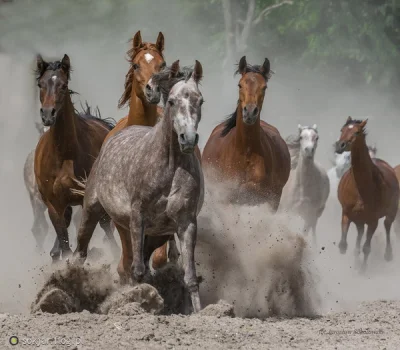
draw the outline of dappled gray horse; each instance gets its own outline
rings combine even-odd
[[[143,254],[144,235],[151,235],[155,236],[177,234],[180,241],[185,283],[190,293],[194,312],[198,312],[201,308],[194,258],[197,230],[197,216],[203,204],[204,182],[200,164],[193,152],[198,142],[197,128],[201,117],[201,107],[203,100],[198,84],[202,76],[202,66],[197,60],[193,72],[185,79],[178,82],[171,89],[162,120],[152,128],[140,126],[130,126],[121,131],[107,141],[103,146],[86,183],[82,220],[78,235],[78,244],[75,255],[82,264],[86,258],[88,246],[94,230],[101,217],[107,213],[116,225],[120,234],[122,246],[122,255],[118,270],[122,282],[126,282],[129,277],[136,282],[142,281],[146,271]]]
[[[298,124],[298,135],[289,137],[286,141],[292,158],[291,166],[292,168],[289,179],[283,190],[280,208],[280,210],[289,211],[301,216],[304,221],[304,233],[307,234],[312,228],[314,244],[316,242],[316,227],[318,219],[323,213],[329,194],[329,180],[326,171],[318,164],[314,160],[319,138],[317,130],[317,125],[310,126],[302,126]]]

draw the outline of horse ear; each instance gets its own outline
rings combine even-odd
[[[62,68],[69,77],[70,67],[71,69],[70,63],[70,59],[68,55],[66,53],[62,59],[61,64],[61,66]]]
[[[164,36],[162,32],[159,32],[156,43],[156,48],[157,46],[158,51],[162,53],[164,50],[165,43],[164,42]]]
[[[137,50],[142,47],[143,44],[140,29],[135,35],[133,39],[133,49],[136,50]]]
[[[246,74],[247,66],[246,56],[244,56],[240,59],[239,63],[238,68],[239,73],[243,75]]]
[[[346,121],[346,123],[348,123],[352,121],[351,115],[350,117],[349,115]]]
[[[359,124],[359,125],[362,130],[366,125],[368,121],[368,119],[366,119]]]
[[[197,60],[196,61],[192,77],[193,77],[193,80],[198,84],[202,78],[203,76],[203,71],[201,63]]]
[[[176,76],[179,71],[180,67],[179,62],[181,61],[177,60],[171,65],[170,71],[169,78],[173,78],[176,77]]]
[[[318,130],[317,125],[318,124],[313,124],[312,128],[316,131]]]
[[[261,68],[261,71],[264,76],[268,76],[268,75],[270,72],[270,62],[268,58],[265,58],[264,62]]]
[[[298,128],[299,132],[301,132],[303,128],[301,124],[298,124]]]
[[[39,78],[42,75],[48,66],[48,64],[47,62],[43,60],[42,56],[39,53],[36,58],[37,64],[37,71]]]

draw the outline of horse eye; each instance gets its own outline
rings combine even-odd
[[[200,102],[200,106],[201,104],[202,106],[205,101],[202,99]]]
[[[162,69],[166,67],[166,62],[163,62],[160,66],[161,70]]]
[[[264,92],[267,88],[267,86],[264,86],[262,89]]]
[[[36,85],[40,88],[41,88],[41,84],[39,83]]]
[[[239,89],[242,88],[241,84],[238,84]]]
[[[175,105],[174,104],[174,102],[172,100],[168,100],[168,104],[171,106]]]
[[[133,67],[135,70],[139,69],[139,65],[135,63],[134,65],[133,63]]]

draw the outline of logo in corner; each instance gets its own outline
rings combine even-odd
[[[14,346],[15,344],[16,346],[19,342],[19,340],[17,336],[11,336],[9,339],[9,343]]]

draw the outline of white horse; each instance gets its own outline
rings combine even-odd
[[[308,234],[309,230],[312,229],[314,243],[316,243],[316,227],[318,219],[323,213],[329,194],[329,179],[325,170],[318,164],[314,160],[319,138],[316,123],[312,127],[306,126],[302,126],[298,124],[298,135],[288,137],[286,141],[288,145],[292,160],[291,164],[292,168],[289,179],[283,190],[280,207],[280,210],[288,211],[298,215],[304,220],[304,233]]]
[[[347,152],[343,152],[342,154],[334,153],[335,156],[334,165],[331,169],[329,169],[327,173],[329,178],[330,184],[330,196],[337,198],[337,193],[338,185],[342,176],[343,176],[346,171],[350,169],[351,165],[351,152],[349,151]],[[371,158],[375,158],[376,156],[377,150],[376,146],[368,146],[369,153]]]

